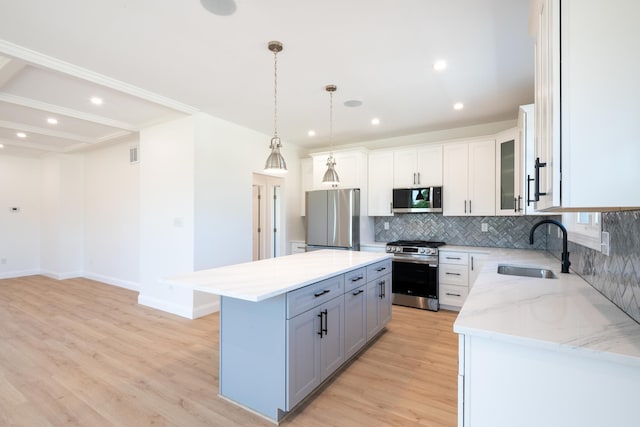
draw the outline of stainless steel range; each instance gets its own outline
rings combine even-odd
[[[385,252],[393,254],[392,284],[393,304],[407,306],[434,311],[439,311],[438,295],[439,291],[438,280],[438,247],[444,245],[444,242],[440,242],[413,240],[402,240],[387,243]]]

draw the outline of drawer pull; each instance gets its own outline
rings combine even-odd
[[[324,290],[322,291],[314,294],[315,297],[319,297],[325,294],[330,292],[330,290]]]
[[[378,272],[380,272],[386,270],[386,267],[381,267],[375,270]]]
[[[352,293],[353,296],[359,295],[360,294],[364,292],[365,291],[361,289],[357,291]]]
[[[364,278],[363,275],[361,275],[357,277],[351,279],[352,282],[355,282],[363,279]]]
[[[449,256],[445,257],[446,259],[453,260],[461,260],[461,258],[459,257],[450,257]]]
[[[445,272],[446,275],[454,275],[459,276],[462,274],[458,273]]]
[[[450,293],[448,292],[445,294],[448,296],[452,296],[461,297],[461,294]]]

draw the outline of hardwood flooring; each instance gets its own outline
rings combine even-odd
[[[196,320],[189,320],[138,305],[137,293],[86,279],[52,280],[41,275],[0,280],[0,426],[226,426],[269,426],[273,424],[218,397],[218,314]],[[451,329],[457,313],[444,311],[432,312],[393,306],[393,319],[383,334],[316,394],[282,422],[282,426],[454,426],[457,421],[457,337]]]

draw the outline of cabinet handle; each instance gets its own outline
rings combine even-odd
[[[319,297],[325,294],[330,292],[330,290],[324,290],[322,291],[314,294],[314,297]]]
[[[518,211],[518,202],[517,198],[514,197],[514,212],[517,213]]]
[[[531,203],[536,201],[530,198],[530,183],[533,181],[535,181],[535,178],[531,178],[530,175],[527,175],[527,192],[526,196],[527,200],[527,206],[530,206],[530,202]]]
[[[418,172],[417,175],[417,183],[419,184],[421,183],[421,179],[420,172]]]
[[[353,296],[356,296],[364,292],[365,291],[361,289],[357,291],[352,293]]]
[[[416,185],[416,174],[414,171],[413,176],[413,184]]]
[[[541,196],[547,195],[546,191],[545,193],[540,192],[540,168],[548,166],[546,162],[543,162],[545,163],[540,162],[540,157],[536,158],[534,168],[535,166],[535,188],[534,201],[539,201]]]
[[[454,296],[459,297],[462,295],[460,294],[451,293],[447,292],[446,295],[449,296]]]
[[[518,197],[518,210],[516,211],[521,212],[523,210],[522,207],[522,197],[520,194]]]
[[[465,200],[464,203],[464,212],[466,215],[467,211],[467,200]]]
[[[474,268],[474,258],[475,257],[471,256],[471,269],[473,272]]]
[[[446,275],[454,275],[459,276],[462,274],[458,273],[445,272]]]
[[[394,203],[390,202],[390,211],[388,212],[393,213],[393,204]]]
[[[380,272],[386,270],[386,267],[381,267],[375,270],[378,272]]]
[[[473,213],[472,212],[472,202],[473,201],[469,200],[469,214]]]
[[[378,283],[378,284],[380,288],[379,293],[379,297],[380,299],[384,299],[385,295],[384,289],[385,287],[385,281],[383,280]]]
[[[323,327],[323,321],[322,323],[323,315],[324,314],[321,310],[320,314],[319,314],[316,316],[320,318],[320,331],[316,333],[321,336],[320,337],[322,340],[323,336],[323,330],[324,332],[322,325]]]
[[[361,275],[357,277],[351,279],[352,282],[356,282],[363,279],[363,275]]]
[[[328,335],[328,311],[326,308],[323,313],[324,313],[324,321],[325,319],[324,328],[321,330],[323,331],[325,336]]]
[[[447,256],[446,259],[451,260],[461,260],[461,258],[459,257],[451,257]]]

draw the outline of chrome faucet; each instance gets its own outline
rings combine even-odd
[[[559,222],[555,220],[549,219],[545,219],[533,225],[530,231],[529,242],[532,246],[534,243],[534,233],[538,226],[545,224],[555,224],[562,230],[563,245],[561,265],[561,273],[569,273],[569,267],[571,264],[569,260],[569,253],[567,247],[568,246],[567,239],[567,231],[565,227]]]

